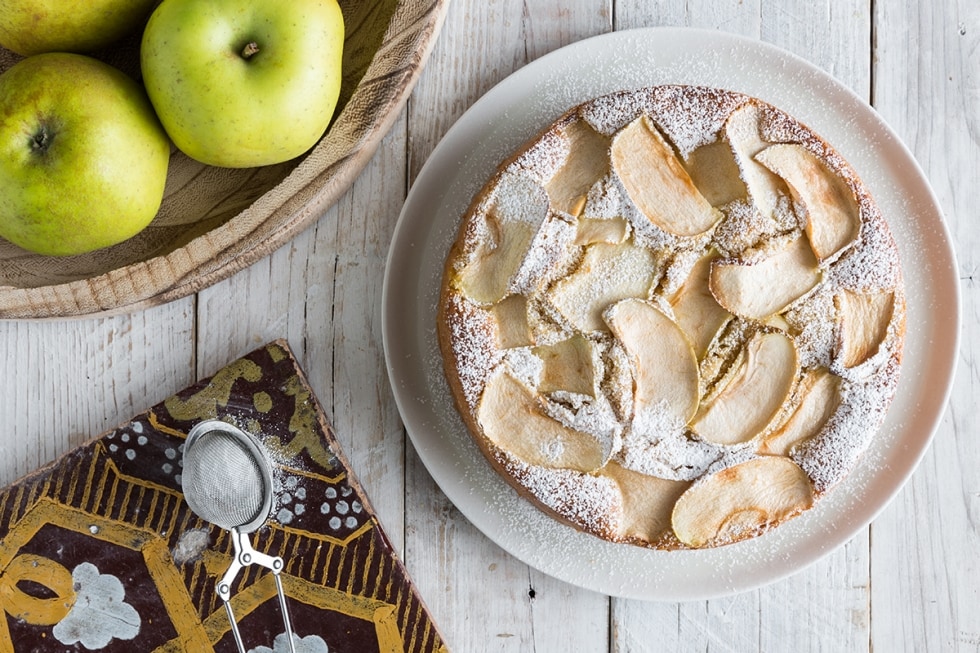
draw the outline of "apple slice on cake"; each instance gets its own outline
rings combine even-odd
[[[468,250],[465,263],[458,274],[458,283],[461,291],[470,299],[482,305],[494,304],[509,294],[511,284],[525,259],[535,237],[549,216],[549,200],[544,188],[528,176],[520,174],[504,174],[499,179],[492,198],[479,214],[467,239]]]
[[[875,354],[884,340],[894,311],[894,292],[861,293],[845,290],[835,295],[834,302],[839,314],[838,333],[838,356],[844,367],[850,368],[859,365]]]
[[[579,216],[576,222],[576,231],[575,244],[583,246],[595,243],[619,244],[625,241],[630,234],[629,223],[621,217],[611,218],[588,218]]]
[[[650,302],[639,299],[626,299],[615,304],[605,311],[604,318],[614,335],[619,339],[629,356],[634,368],[634,412],[640,420],[648,411],[661,411],[678,424],[685,424],[696,414],[699,398],[699,373],[696,355],[689,339],[676,323]]]
[[[489,211],[486,215],[487,233],[493,236],[481,240],[471,257],[459,275],[459,286],[464,295],[475,302],[486,305],[495,303],[507,295],[510,282],[517,271],[534,236],[534,227],[529,223],[517,221],[501,221],[495,212]]]
[[[780,332],[758,331],[745,346],[746,355],[738,358],[738,368],[728,376],[727,384],[706,403],[702,405],[692,427],[702,439],[716,444],[731,445],[746,442],[762,434],[779,411],[789,394],[796,379],[799,366],[795,346],[791,338]]]
[[[592,435],[569,428],[546,414],[541,399],[503,366],[489,378],[477,408],[477,420],[487,440],[526,463],[548,468],[561,468],[584,472],[590,472],[602,467],[611,452]]]
[[[796,408],[783,425],[764,438],[759,448],[759,453],[783,455],[789,455],[796,445],[816,435],[824,426],[840,404],[840,378],[834,375],[824,368],[807,371],[794,393],[798,396]]]
[[[682,543],[695,548],[729,543],[755,536],[761,531],[810,508],[813,502],[812,486],[805,472],[789,458],[775,456],[761,456],[726,468],[702,478],[681,495],[674,506],[672,514],[672,524],[675,535]]]
[[[709,288],[719,304],[735,315],[758,320],[764,320],[782,311],[817,286],[823,277],[812,251],[803,235],[796,238],[785,240],[780,247],[759,261],[731,260],[717,260],[712,263],[709,278]]]
[[[578,267],[570,274],[556,283],[550,291],[551,302],[573,327],[583,332],[606,331],[606,325],[602,318],[602,312],[610,305],[622,299],[633,297],[647,298],[658,270],[656,253],[627,241],[619,244],[598,243],[588,246]]]
[[[712,250],[700,258],[692,268],[687,278],[670,300],[673,311],[678,324],[691,340],[699,360],[703,358],[713,338],[727,321],[732,318],[732,314],[718,303],[710,291],[708,282],[712,262],[720,257]]]
[[[761,130],[762,110],[755,103],[747,103],[734,111],[728,118],[724,127],[724,135],[730,146],[748,191],[748,196],[764,216],[773,217],[777,210],[779,197],[785,194],[785,185],[779,177],[757,161],[755,156],[771,144],[762,138]]]
[[[599,473],[614,481],[622,496],[623,512],[619,533],[621,537],[648,542],[654,542],[661,538],[671,528],[671,514],[675,501],[692,485],[690,481],[669,480],[631,470],[611,460]]]
[[[532,351],[543,363],[537,390],[543,394],[558,391],[564,391],[586,395],[595,396],[596,377],[594,362],[594,344],[578,333],[570,338],[553,344],[535,346]]]
[[[695,149],[686,157],[685,164],[693,182],[708,202],[714,206],[719,207],[736,200],[747,198],[747,189],[731,147],[723,140],[716,140]]]
[[[805,229],[814,253],[820,262],[826,261],[853,243],[859,235],[861,222],[858,204],[853,193],[844,181],[802,145],[788,143],[772,145],[757,154],[755,159],[785,180],[795,201],[805,208],[807,221]]]
[[[533,335],[529,321],[527,299],[524,295],[514,294],[506,297],[497,303],[490,309],[495,325],[496,344],[501,349],[527,346],[533,344]]]
[[[554,209],[571,215],[579,215],[584,207],[587,194],[594,184],[606,175],[609,169],[609,159],[610,137],[597,133],[585,120],[577,120],[570,123],[562,132],[568,143],[569,153],[564,163],[545,186]]]
[[[670,146],[647,116],[642,115],[620,131],[613,140],[611,150],[612,166],[634,204],[647,219],[668,233],[678,236],[693,236],[706,232],[723,217],[700,192]]]

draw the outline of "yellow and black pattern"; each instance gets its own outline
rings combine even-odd
[[[250,537],[255,548],[286,561],[282,575],[299,651],[306,653],[425,652],[445,650],[442,638],[338,450],[337,441],[303,375],[285,344],[277,342],[251,353],[215,374],[0,493],[0,651],[133,651],[215,653],[236,651],[224,608],[213,587],[231,560],[232,544],[226,532],[197,518],[182,499],[180,480],[183,441],[190,428],[201,419],[220,418],[258,435],[275,459],[276,497],[270,522]],[[254,653],[279,653],[285,643],[273,579],[265,570],[250,567],[237,578],[231,600],[247,647]]]

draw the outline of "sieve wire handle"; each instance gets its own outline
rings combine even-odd
[[[294,646],[292,626],[289,613],[287,607],[281,577],[278,571],[274,571],[274,577],[277,589],[281,612],[283,619],[285,631],[288,639],[290,653],[296,653]]]
[[[229,621],[234,639],[239,653],[246,653],[244,645],[230,601],[230,597],[221,596],[222,597]]]
[[[231,584],[244,567],[256,565],[269,569],[274,575],[279,603],[290,653],[295,653],[292,628],[280,575],[283,565],[282,557],[268,555],[253,548],[246,534],[236,529],[230,531],[235,553],[233,561],[216,586],[216,592],[224,603],[229,619],[234,639],[240,653],[246,653],[230,601],[231,597]]]

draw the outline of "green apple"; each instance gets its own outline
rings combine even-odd
[[[164,0],[151,15],[143,34],[141,64],[144,84],[158,116],[177,147],[189,156],[205,164],[227,167],[252,167],[283,162],[303,154],[319,140],[332,118],[340,91],[344,25],[342,14],[335,0],[292,0],[277,3],[264,0]]]
[[[84,2],[70,2],[66,0],[0,0],[0,45],[23,56],[49,52],[88,52],[102,48],[139,29],[155,5],[157,0],[88,0]]]
[[[95,59],[80,54],[48,53],[25,58],[0,76],[0,236],[30,251],[51,255],[70,255],[94,250],[126,240],[146,227],[158,210],[162,200],[170,154],[170,143],[141,87],[125,74]]]

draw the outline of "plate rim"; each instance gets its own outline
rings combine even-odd
[[[917,196],[937,220],[931,225],[937,233],[936,240],[952,272],[957,270],[955,253],[940,204],[923,171],[907,147],[878,113],[854,92],[808,61],[775,45],[733,33],[685,27],[648,27],[611,32],[583,39],[547,54],[519,69],[495,85],[472,104],[439,141],[414,180],[395,226],[387,257],[382,294],[382,335],[386,366],[395,401],[413,445],[429,473],[456,508],[486,536],[525,564],[574,585],[613,596],[654,600],[686,600],[719,597],[757,588],[798,572],[845,544],[870,523],[888,506],[914,472],[935,436],[949,400],[955,375],[961,328],[961,301],[959,285],[954,283],[947,288],[955,319],[949,321],[944,333],[953,338],[947,342],[939,375],[945,378],[923,418],[928,424],[928,434],[914,441],[917,445],[902,470],[878,472],[877,476],[889,476],[890,490],[876,500],[872,510],[862,504],[863,516],[848,527],[834,531],[832,545],[813,549],[796,564],[784,567],[753,582],[740,582],[689,591],[652,591],[617,585],[595,575],[567,573],[568,569],[551,567],[523,551],[516,552],[506,533],[488,532],[486,512],[468,504],[461,505],[460,497],[451,485],[447,491],[446,470],[441,469],[426,445],[424,431],[434,425],[415,423],[414,417],[405,418],[417,400],[402,384],[401,372],[405,363],[395,359],[398,347],[393,341],[405,318],[394,308],[392,295],[398,270],[399,248],[405,248],[406,234],[419,193],[425,190],[436,164],[444,159],[461,132],[472,127],[470,123],[511,86],[527,82],[557,63],[584,51],[620,40],[677,38],[698,41],[707,39],[773,56],[784,64],[788,63],[833,89],[845,102],[863,107],[869,119],[891,147],[897,148],[910,175],[918,181]],[[462,434],[480,458],[479,462],[489,467],[464,430]],[[907,368],[898,386],[909,384]],[[631,546],[600,541],[604,546],[627,547]],[[667,552],[673,555],[699,552]]]

